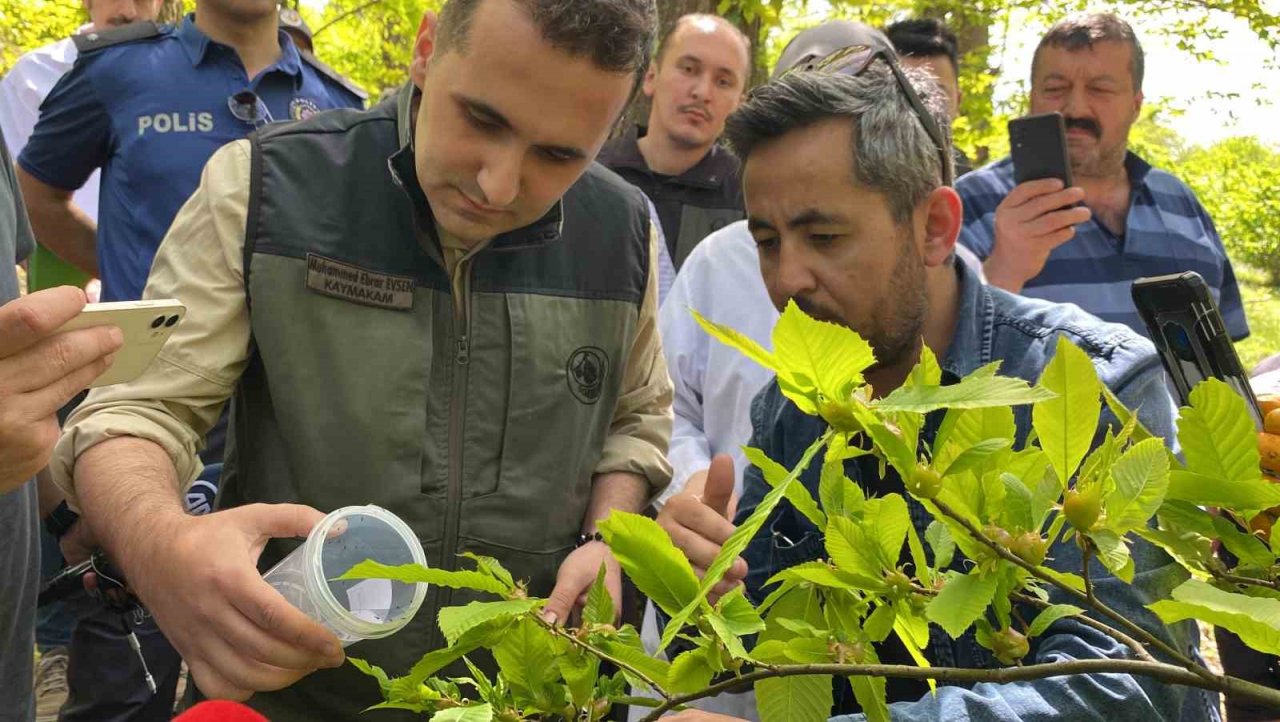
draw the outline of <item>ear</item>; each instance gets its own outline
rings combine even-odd
[[[648,98],[652,98],[655,91],[655,84],[657,60],[651,62],[645,74],[642,84],[642,92]]]
[[[1134,115],[1135,119],[1140,116],[1140,115],[1144,100],[1144,93],[1140,90],[1135,93]]]
[[[936,189],[928,196],[919,213],[923,227],[923,232],[919,234],[922,257],[927,268],[942,266],[952,254],[963,219],[963,210],[960,197],[953,188],[944,186]]]
[[[410,77],[415,86],[422,91],[425,81],[427,68],[434,53],[438,18],[436,14],[428,11],[423,15],[414,44],[413,53],[410,68]]]

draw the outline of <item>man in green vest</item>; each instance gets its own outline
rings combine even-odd
[[[273,720],[350,720],[379,697],[376,685],[344,665],[338,639],[289,604],[258,576],[295,546],[327,510],[353,504],[377,504],[399,515],[418,533],[432,567],[455,569],[464,551],[496,557],[539,596],[550,596],[546,616],[564,622],[603,564],[616,599],[621,577],[595,527],[612,509],[639,510],[666,484],[671,391],[656,332],[656,244],[644,195],[592,161],[643,75],[656,20],[652,0],[448,0],[439,17],[423,19],[407,88],[373,110],[324,112],[300,123],[269,127],[216,153],[155,258],[145,297],[177,297],[189,313],[147,373],[135,382],[96,390],[70,420],[56,455],[53,473],[192,670],[196,685],[206,696],[244,698]],[[401,674],[425,651],[443,644],[434,622],[438,610],[474,597],[434,587],[414,622],[390,639],[359,643],[354,653]],[[200,518],[184,515],[178,495],[200,470],[196,450],[229,397],[234,401],[219,511]]]

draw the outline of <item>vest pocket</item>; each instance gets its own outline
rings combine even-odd
[[[506,294],[503,298],[508,324],[506,341],[509,357],[501,428],[492,429],[498,438],[496,476],[486,480],[466,476],[477,485],[470,487],[462,520],[465,535],[528,552],[550,552],[571,543],[579,532],[590,493],[591,478],[610,425],[619,390],[624,343],[633,334],[635,307],[627,303],[524,294]],[[471,519],[484,519],[491,513],[503,523],[471,527]],[[484,410],[470,406],[468,420],[483,424]],[[482,380],[472,377],[472,389]]]

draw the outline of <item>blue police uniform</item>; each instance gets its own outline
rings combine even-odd
[[[234,49],[213,41],[197,27],[191,14],[178,27],[145,23],[79,37],[80,58],[45,99],[38,124],[17,162],[31,175],[49,185],[68,190],[80,188],[95,168],[102,168],[97,253],[104,302],[140,299],[155,252],[179,209],[197,187],[205,162],[222,145],[245,136],[263,122],[296,120],[326,109],[363,107],[364,94],[308,54],[301,54],[285,32],[278,33],[282,52],[277,62],[250,79]],[[253,94],[247,104],[232,98],[247,91]]]

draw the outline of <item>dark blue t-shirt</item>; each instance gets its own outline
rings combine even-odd
[[[205,163],[218,148],[255,130],[253,122],[235,117],[228,100],[241,91],[253,91],[276,122],[298,119],[321,110],[364,107],[362,97],[303,58],[286,33],[279,33],[282,54],[278,61],[250,80],[235,50],[212,40],[197,27],[191,14],[178,27],[161,26],[157,35],[84,52],[46,98],[33,135],[18,159],[25,171],[51,186],[67,190],[80,188],[95,168],[102,168],[97,249],[103,301],[140,299],[156,250],[181,206],[196,189]]]

